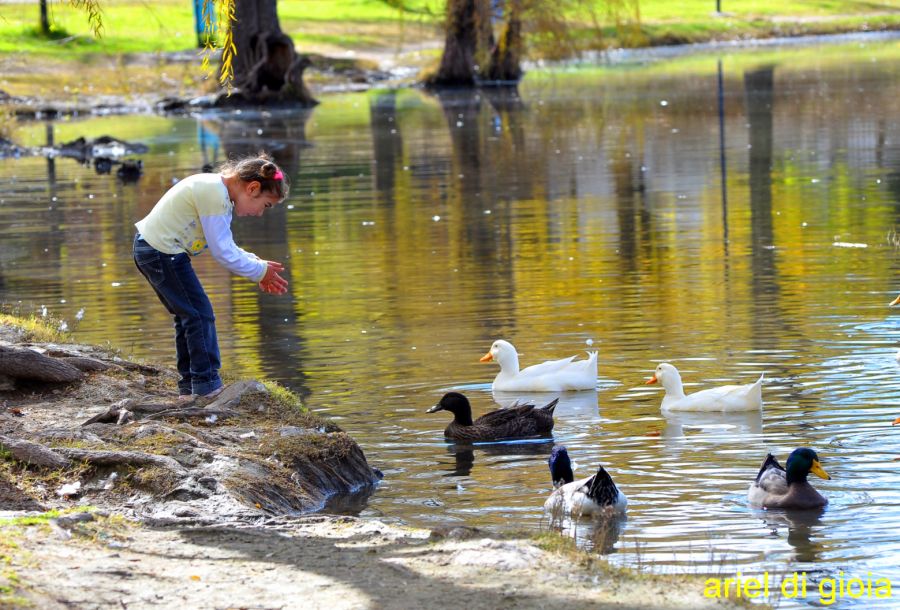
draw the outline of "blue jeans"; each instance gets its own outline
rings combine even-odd
[[[215,325],[215,316],[210,302],[191,265],[190,256],[186,253],[171,255],[156,250],[137,234],[133,246],[133,255],[136,266],[149,283],[166,309],[174,316],[175,338],[178,371],[181,377],[178,384],[180,395],[193,394],[204,395],[223,386],[218,372],[221,365]]]

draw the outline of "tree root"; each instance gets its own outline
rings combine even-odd
[[[0,374],[17,379],[58,383],[68,383],[81,380],[84,375],[78,368],[62,360],[46,356],[30,349],[0,345]]]
[[[4,435],[0,435],[0,447],[4,448],[17,460],[33,466],[56,468],[64,468],[70,466],[70,461],[53,450],[46,446],[29,441],[14,438]]]
[[[188,475],[188,471],[175,460],[166,456],[130,451],[91,450],[70,448],[51,448],[41,444],[14,438],[0,434],[0,445],[8,451],[17,460],[33,466],[46,467],[59,469],[72,466],[72,461],[80,461],[97,466],[143,466],[150,465],[163,468],[183,477]]]

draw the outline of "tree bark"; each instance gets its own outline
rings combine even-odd
[[[70,461],[53,450],[43,445],[3,435],[0,435],[0,447],[4,448],[17,460],[33,466],[56,468],[64,468],[70,466]]]
[[[426,85],[436,87],[473,87],[475,83],[475,57],[477,49],[478,35],[476,28],[476,15],[478,0],[448,0],[445,46],[438,71],[426,81]]]
[[[517,82],[521,79],[522,73],[521,65],[522,47],[521,0],[507,0],[506,5],[506,12],[504,25],[497,44],[492,47],[490,62],[484,76],[485,80],[497,82],[502,84]]]
[[[47,0],[40,0],[40,25],[41,33],[45,36],[49,36],[50,32],[50,24],[48,14]]]
[[[180,476],[187,476],[187,470],[174,459],[166,456],[130,451],[91,450],[67,448],[60,448],[55,451],[73,460],[83,461],[95,466],[157,466],[171,471]]]
[[[231,25],[236,52],[234,59],[234,83],[238,91],[229,98],[221,98],[225,106],[245,102],[263,104],[281,104],[308,107],[317,103],[305,85],[303,79],[303,72],[310,63],[306,57],[297,54],[292,39],[282,32],[278,18],[276,0],[236,0],[235,11],[235,22]]]
[[[62,383],[67,383],[83,379],[83,374],[78,368],[58,359],[48,357],[29,349],[7,346],[0,346],[0,374],[14,378],[35,381]]]

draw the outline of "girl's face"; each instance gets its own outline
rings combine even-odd
[[[262,191],[259,181],[252,181],[242,185],[237,190],[236,196],[234,199],[234,208],[236,216],[262,216],[266,210],[281,202],[276,193]]]

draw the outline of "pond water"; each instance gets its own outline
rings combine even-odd
[[[270,149],[294,182],[290,199],[263,218],[235,220],[237,243],[265,258],[285,261],[292,291],[285,297],[262,295],[249,282],[225,273],[206,255],[195,263],[215,305],[226,373],[274,378],[302,394],[312,409],[335,420],[356,438],[386,479],[356,511],[421,526],[457,523],[495,530],[546,528],[540,508],[551,487],[546,462],[551,442],[456,447],[443,441],[446,413],[424,414],[451,387],[467,393],[477,415],[517,397],[491,395],[496,366],[478,361],[497,337],[513,341],[524,365],[599,349],[600,382],[596,391],[565,394],[558,409],[553,441],[567,445],[583,477],[602,462],[631,500],[627,519],[597,530],[583,524],[573,534],[617,563],[661,572],[751,576],[769,572],[773,583],[795,572],[808,572],[808,598],[780,601],[782,607],[819,604],[823,578],[888,578],[900,585],[900,430],[890,427],[898,408],[898,315],[887,307],[900,287],[896,229],[900,216],[900,47],[895,40],[697,56],[529,73],[516,95],[509,92],[430,94],[414,90],[329,94],[311,112],[210,115],[200,117],[112,116],[20,125],[14,139],[29,146],[106,134],[147,144],[142,178],[130,184],[67,159],[24,158],[0,160],[0,301],[22,313],[42,312],[66,321],[76,340],[118,346],[127,355],[174,363],[170,322],[130,260],[133,225],[174,181],[226,156]],[[752,510],[745,492],[767,451],[783,459],[797,446],[813,446],[833,480],[813,482],[831,501],[820,516]],[[661,360],[676,364],[690,390],[765,377],[762,414],[663,416],[660,389],[644,383]],[[888,607],[894,602],[845,593],[839,606]]]

